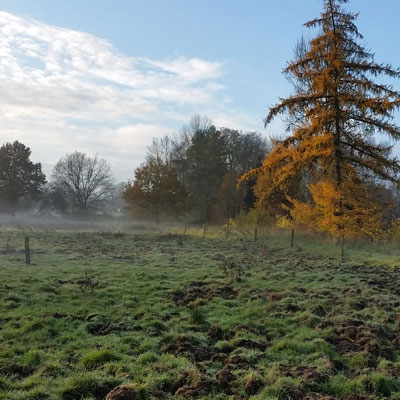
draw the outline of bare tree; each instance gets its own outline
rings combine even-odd
[[[206,116],[201,116],[197,114],[193,116],[192,117],[188,125],[184,125],[182,128],[182,133],[191,136],[195,133],[198,132],[207,132],[213,124],[211,119]]]
[[[168,166],[171,162],[172,154],[174,150],[174,146],[173,142],[169,136],[165,136],[161,138],[153,138],[152,144],[147,148],[147,152],[146,159],[148,163],[152,160],[162,160]]]
[[[109,197],[113,186],[112,181],[112,177],[110,164],[105,159],[98,159],[97,155],[92,158],[83,153],[77,151],[62,158],[61,158],[54,168],[52,175],[52,186],[63,193],[73,207],[78,210],[83,211],[93,208],[101,201]]]

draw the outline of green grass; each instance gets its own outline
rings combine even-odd
[[[179,398],[175,393],[198,399],[232,399],[235,395],[243,399],[291,399],[328,395],[341,399],[360,397],[364,399],[400,398],[400,313],[400,271],[396,267],[400,260],[400,245],[347,242],[345,260],[340,259],[338,246],[320,237],[295,234],[295,247],[291,248],[289,235],[286,231],[265,232],[255,244],[251,235],[230,230],[230,238],[225,238],[222,229],[210,228],[204,238],[202,230],[189,229],[185,237],[177,227],[172,234],[139,233],[129,232],[122,233],[36,229],[29,231],[32,251],[32,265],[24,265],[23,233],[15,229],[2,228],[0,232],[0,399],[15,400],[28,399],[102,399],[116,385],[125,383],[134,384],[139,399]],[[88,277],[97,284],[87,291],[82,283]],[[226,382],[221,371],[230,371]]]

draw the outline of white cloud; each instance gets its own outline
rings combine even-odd
[[[196,58],[188,60],[183,57],[179,57],[178,59],[166,61],[162,61],[146,60],[149,64],[158,67],[164,71],[176,74],[188,82],[194,82],[218,77],[221,73],[220,70],[221,64],[217,62],[209,62]]]
[[[225,108],[229,102],[223,92],[224,87],[218,80],[223,74],[223,63],[179,56],[163,60],[154,60],[142,57],[130,57],[120,53],[108,41],[86,33],[53,26],[0,11],[0,137],[2,142],[18,139],[30,146],[35,159],[49,165],[54,163],[65,153],[77,150],[106,157],[112,164],[119,178],[127,178],[124,168],[130,171],[144,158],[145,145],[150,144],[153,136],[162,136],[172,132],[172,127],[180,125],[194,114],[211,112],[208,116],[218,115],[217,120],[233,120]]]
[[[150,119],[155,111],[162,109],[163,102],[188,102],[196,104],[203,104],[209,102],[216,91],[220,90],[222,86],[209,81],[221,75],[221,64],[217,62],[210,62],[196,58],[188,59],[181,57],[170,60],[154,60],[128,57],[117,52],[109,42],[89,34],[47,25],[36,21],[24,19],[5,12],[0,12],[0,53],[2,61],[0,65],[0,107],[13,117],[29,115],[31,117],[41,109],[46,109],[48,116],[59,118],[62,111],[66,117],[89,119],[99,122],[112,119],[117,119],[130,113],[137,118]]]

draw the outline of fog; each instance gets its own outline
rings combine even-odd
[[[157,228],[156,224],[150,221],[138,220],[134,220],[129,216],[116,217],[96,215],[92,216],[88,215],[70,215],[66,216],[50,215],[38,215],[27,213],[0,213],[0,228],[5,227],[11,227],[23,229],[35,228],[50,229],[90,229],[113,231],[130,230],[154,230]]]

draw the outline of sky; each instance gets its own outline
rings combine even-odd
[[[133,180],[135,168],[144,160],[146,148],[154,138],[176,133],[196,114],[208,116],[219,127],[261,132],[263,136],[280,135],[284,130],[283,122],[278,119],[265,129],[263,119],[272,105],[290,93],[291,88],[281,71],[292,57],[295,44],[300,37],[311,38],[314,33],[302,25],[320,14],[322,0],[58,0],[0,0],[0,145],[17,139],[31,148],[33,161],[42,163],[45,173],[50,176],[52,167],[63,156],[76,150],[106,159],[112,166],[116,181]],[[400,0],[350,0],[347,9],[359,12],[357,25],[364,38],[364,44],[374,53],[378,61],[400,66],[399,26]],[[399,90],[400,82],[393,82],[394,87]]]

